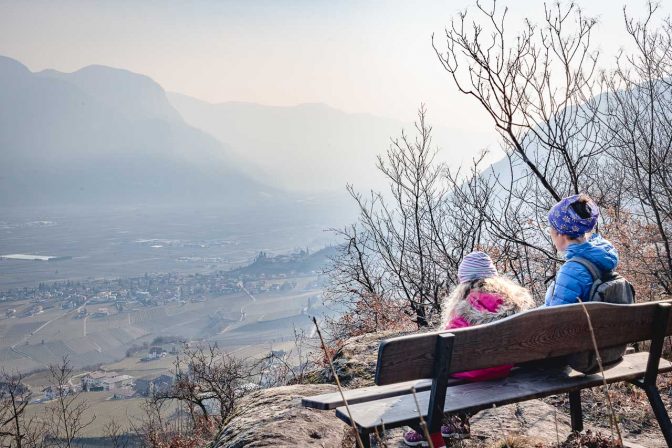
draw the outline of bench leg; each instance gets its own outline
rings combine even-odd
[[[435,448],[445,447],[445,443],[440,432],[444,415],[444,408],[447,390],[447,384],[451,361],[454,335],[447,333],[437,335],[435,350],[435,356],[433,370],[433,379],[430,397],[427,417],[428,431]]]
[[[668,446],[668,447],[672,447],[672,423],[667,412],[657,387],[653,385],[647,385],[642,388],[644,388],[662,432]]]
[[[361,439],[363,447],[366,448],[371,448],[370,434],[372,434],[370,432],[362,430],[360,430],[359,435]],[[355,448],[359,448],[359,447],[356,441],[355,442]]]
[[[573,431],[579,432],[583,431],[583,418],[582,411],[580,390],[569,393],[570,411],[571,423],[571,427]]]
[[[643,388],[649,400],[668,447],[672,447],[672,424],[656,385],[658,370],[672,306],[668,303],[659,303],[657,306],[653,327],[651,343],[647,365],[647,369],[643,380],[638,380],[633,383]]]

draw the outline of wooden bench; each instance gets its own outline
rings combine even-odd
[[[336,409],[336,416],[348,424],[354,423],[365,446],[370,446],[370,434],[375,431],[419,423],[419,413],[427,421],[435,447],[444,445],[439,433],[443,415],[477,411],[493,407],[564,393],[569,393],[572,430],[583,430],[580,390],[602,385],[602,374],[586,375],[563,367],[545,368],[540,361],[594,349],[587,317],[581,304],[536,309],[489,324],[446,332],[437,332],[405,336],[386,340],[380,343],[374,386],[345,392],[349,413],[338,393],[303,398],[303,406],[321,409]],[[672,447],[672,425],[656,385],[657,373],[672,371],[672,363],[661,358],[664,338],[672,333],[671,303],[666,301],[631,305],[589,303],[585,305],[590,316],[596,341],[600,348],[651,340],[650,352],[626,354],[621,362],[605,370],[604,379],[608,383],[627,381],[644,389],[668,446]],[[506,379],[469,383],[449,378],[453,373],[486,368],[505,364],[519,364]],[[411,392],[414,386],[419,409]]]

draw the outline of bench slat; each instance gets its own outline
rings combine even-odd
[[[602,378],[600,374],[586,375],[573,371],[568,374],[557,369],[541,370],[518,369],[512,372],[511,376],[502,380],[472,383],[448,387],[444,412],[449,413],[477,411],[496,405],[500,406],[526,400],[598,386],[602,384]],[[358,426],[367,429],[380,428],[382,422],[386,428],[390,428],[417,423],[419,414],[412,395],[404,395],[371,402],[351,405],[350,409]],[[642,378],[646,370],[648,353],[641,352],[625,356],[621,363],[604,372],[607,383],[632,380]],[[416,394],[422,415],[426,418],[430,393],[427,391]],[[337,407],[336,414],[339,418],[350,425],[350,420],[345,407]],[[672,363],[661,358],[659,368],[661,373],[672,371]]]
[[[350,405],[385,398],[392,397],[409,393],[414,386],[417,391],[425,391],[431,389],[432,381],[430,378],[425,380],[417,380],[383,386],[372,386],[351,390],[344,390],[345,398]],[[303,397],[302,402],[302,406],[323,410],[330,410],[344,405],[340,392],[336,392],[307,397]],[[465,381],[455,380],[452,384],[460,384]]]
[[[451,331],[455,336],[450,371],[452,373],[490,367],[505,364],[514,364],[560,356],[592,349],[592,340],[584,311],[581,305],[567,305],[550,308],[540,308],[523,313],[489,324]],[[382,385],[432,377],[436,333],[427,333],[390,339],[382,342],[379,350],[375,384]],[[620,305],[600,303],[587,303],[598,345],[604,347],[629,343],[651,339],[654,317],[659,301],[632,305]],[[672,319],[669,320],[666,335],[672,334]],[[624,325],[624,309],[627,309],[627,325]]]

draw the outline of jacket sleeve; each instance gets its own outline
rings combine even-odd
[[[579,264],[572,262],[568,262],[563,265],[558,272],[555,282],[550,286],[546,296],[546,306],[552,306],[577,303],[579,298],[585,299],[586,294],[592,284],[592,277],[586,268]]]

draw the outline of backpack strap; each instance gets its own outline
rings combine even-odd
[[[567,262],[576,262],[584,267],[588,270],[592,277],[594,282],[602,278],[602,273],[595,264],[588,260],[582,257],[576,256],[578,257],[573,257],[567,260]]]
[[[602,273],[596,265],[590,261],[582,257],[577,256],[567,260],[567,262],[573,262],[577,263],[581,265],[589,271],[593,280],[587,301],[592,301],[595,293],[597,289],[602,282]]]

